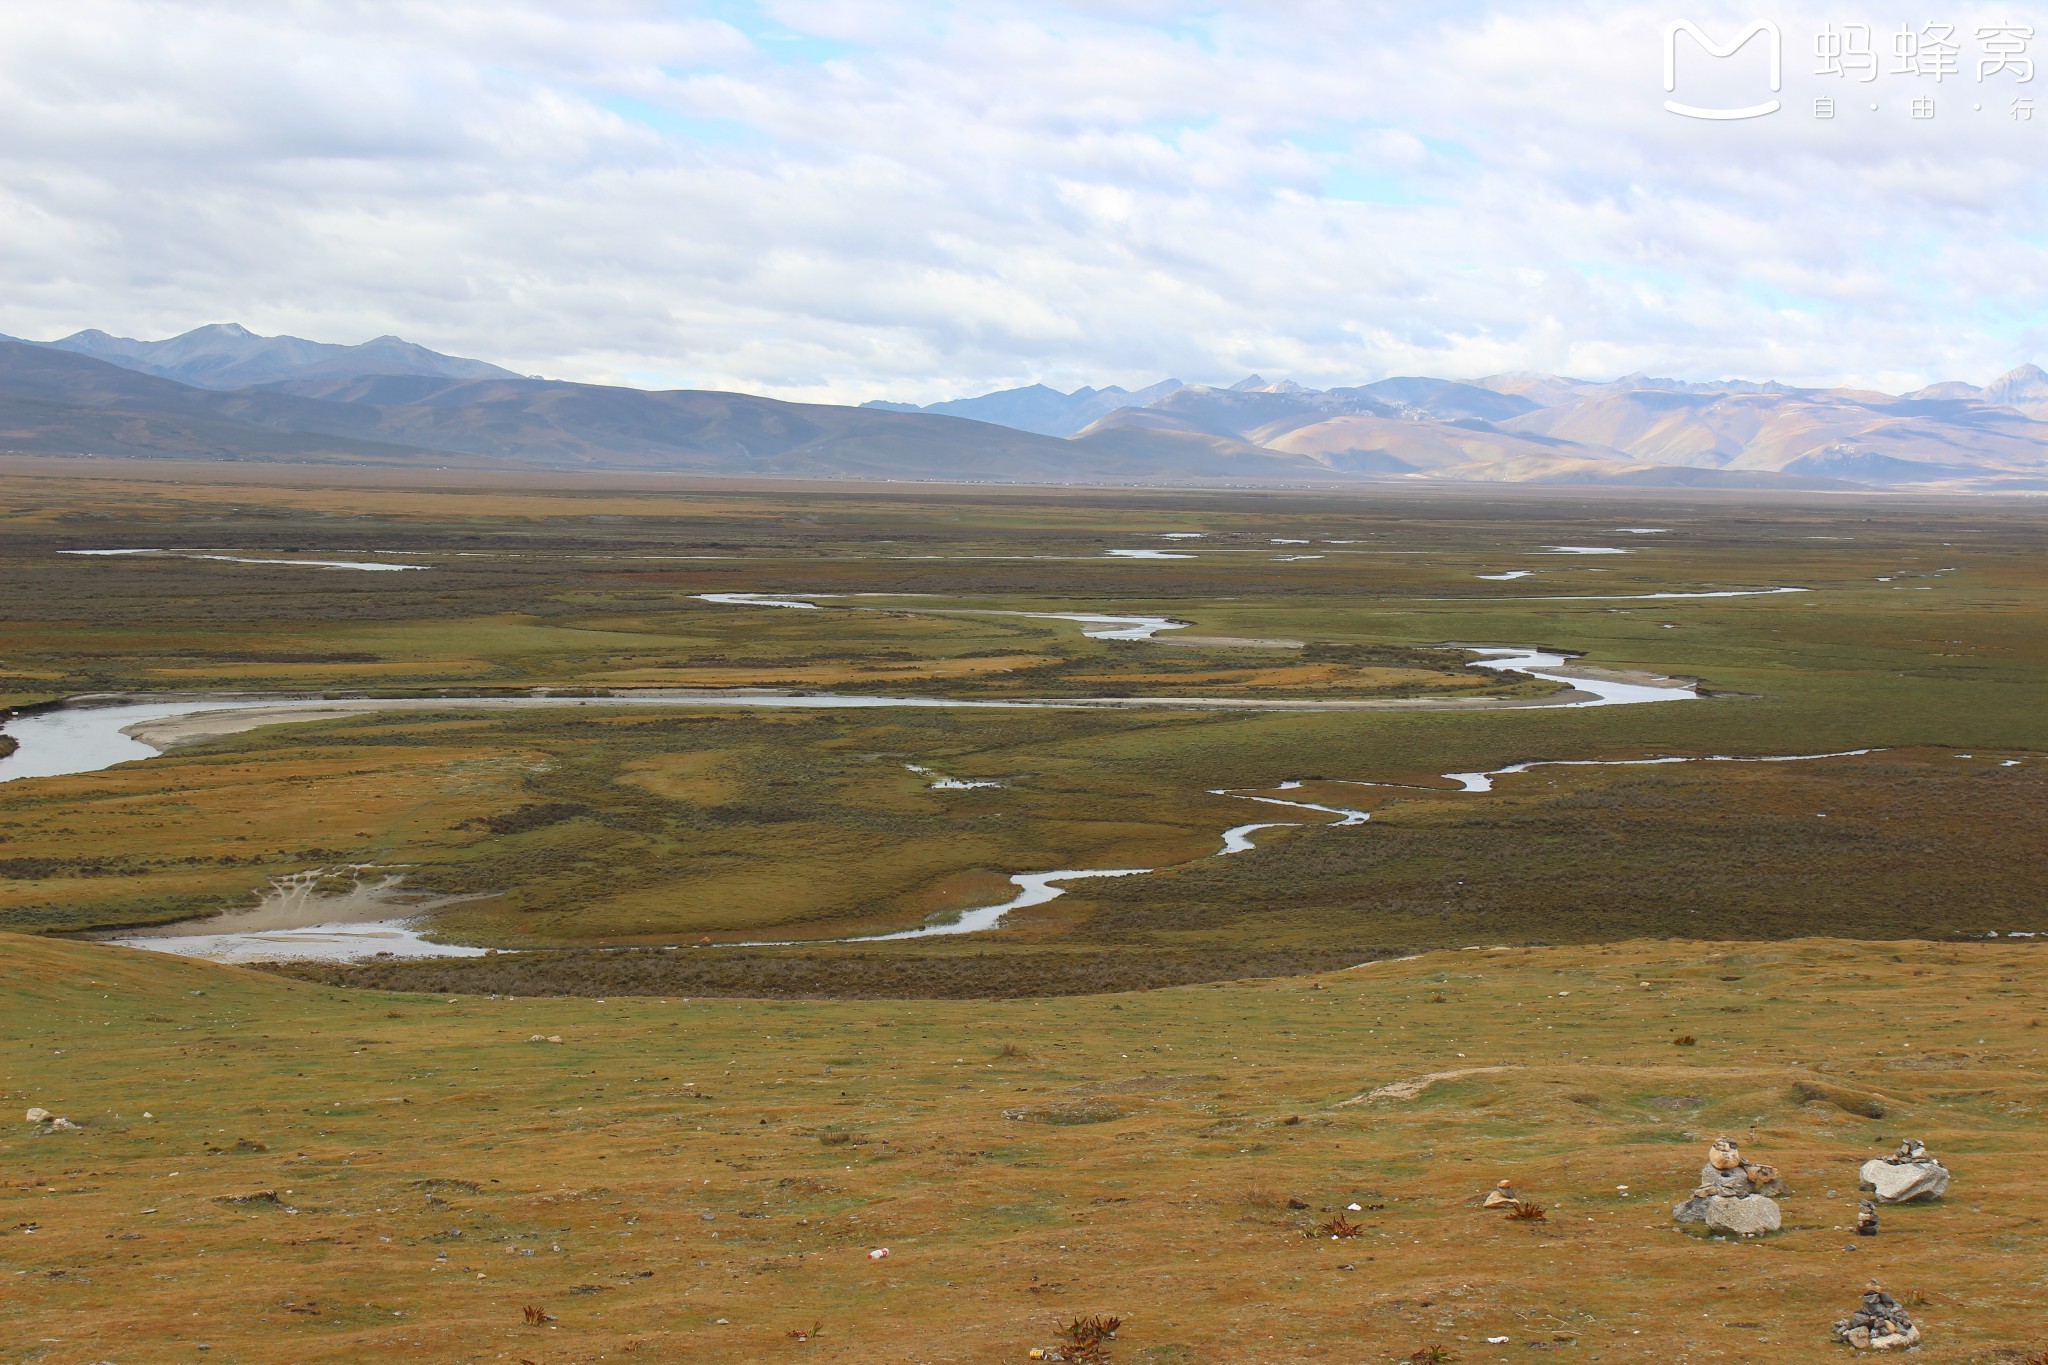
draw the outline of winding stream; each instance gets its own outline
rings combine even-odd
[[[1494,779],[1530,771],[1540,767],[1563,766],[1654,766],[1698,762],[1796,762],[1869,755],[1879,750],[1863,748],[1853,750],[1801,755],[1766,756],[1742,756],[1722,755],[1667,757],[1626,760],[1543,760],[1524,762],[1485,772],[1445,773],[1445,779],[1457,783],[1462,791],[1478,793],[1492,792]]]
[[[950,920],[931,922],[911,930],[834,939],[767,941],[716,945],[741,947],[798,946],[813,943],[859,943],[935,937],[982,932],[995,928],[1010,911],[1046,903],[1066,893],[1065,882],[1090,878],[1144,875],[1160,868],[1075,870],[1013,875],[1009,880],[1021,889],[1018,895],[1001,904],[969,910]],[[1494,779],[1548,766],[1641,766],[1699,762],[1797,762],[1866,755],[1880,750],[1859,749],[1810,755],[1671,757],[1625,760],[1564,760],[1523,762],[1484,772],[1441,774],[1461,792],[1491,793]],[[1356,827],[1370,822],[1371,812],[1263,794],[1257,790],[1213,789],[1210,794],[1336,817],[1323,823],[1328,828]],[[1222,848],[1212,858],[1255,850],[1250,835],[1266,829],[1296,827],[1308,821],[1243,824],[1224,831]],[[1304,782],[1292,779],[1267,790],[1286,791],[1302,788]],[[1349,785],[1378,786],[1389,784],[1359,781]]]
[[[267,558],[207,551],[147,548],[138,549],[60,550],[59,554],[87,556],[156,556],[216,561],[241,564],[304,567],[334,570],[389,572],[426,569],[431,566],[370,561]]]
[[[1019,889],[1018,894],[1001,904],[967,910],[948,922],[926,924],[913,929],[873,935],[824,940],[768,941],[716,945],[741,947],[800,946],[806,943],[878,942],[982,932],[996,927],[1010,911],[1046,903],[1064,894],[1066,888],[1058,883],[1076,880],[1141,875],[1156,870],[1149,868],[1065,870],[1035,873],[1013,874],[1008,880]]]
[[[388,711],[427,711],[599,707],[695,707],[833,709],[916,708],[1043,709],[1129,703],[1129,699],[1023,700],[877,696],[853,694],[702,693],[579,697],[546,696],[346,699],[287,697],[261,699],[199,698],[178,702],[75,705],[17,716],[0,725],[0,732],[18,741],[17,752],[0,759],[0,781],[87,773],[158,756],[163,750],[130,734],[157,722],[231,711],[263,712],[250,725],[223,729],[220,734],[265,725]]]
[[[1081,625],[1083,635],[1092,638],[1114,640],[1149,640],[1161,631],[1183,629],[1188,624],[1167,617],[1078,613],[1033,612],[1003,609],[861,606],[851,610],[915,612],[950,615],[998,615],[1073,622]],[[697,595],[698,600],[725,605],[789,608],[807,610],[822,610],[818,602],[786,594],[736,593],[707,593]],[[839,596],[835,594],[812,594],[819,597]]]
[[[1168,707],[1225,710],[1324,711],[1355,709],[1415,709],[1381,699],[1267,699],[1176,697],[981,699],[854,694],[676,690],[590,697],[555,696],[375,698],[276,697],[272,698],[196,697],[181,701],[72,704],[12,717],[0,731],[18,742],[17,752],[0,759],[0,782],[92,772],[157,756],[162,750],[134,735],[154,723],[230,711],[262,712],[246,725],[223,727],[217,733],[300,720],[320,720],[385,711],[419,711],[647,707],[841,709],[912,708],[1059,709]],[[1641,683],[1575,670],[1564,654],[1517,647],[1457,646],[1477,656],[1471,667],[1521,673],[1564,684],[1574,690],[1559,700],[1542,699],[1521,704],[1521,709],[1566,709],[1698,699],[1696,686],[1679,682]],[[1100,638],[1141,640],[1184,625],[1166,618],[1083,614],[1015,613],[1080,623],[1084,632]],[[813,603],[777,601],[766,605],[817,609]]]

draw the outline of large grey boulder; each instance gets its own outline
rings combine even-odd
[[[1875,1191],[1876,1200],[1881,1203],[1899,1203],[1940,1198],[1945,1193],[1951,1173],[1936,1161],[1897,1163],[1880,1158],[1867,1161],[1861,1169],[1860,1176],[1862,1186]]]
[[[1707,1228],[1715,1232],[1749,1236],[1780,1231],[1782,1224],[1781,1210],[1775,1200],[1763,1195],[1751,1195],[1740,1198],[1713,1197],[1704,1201],[1703,1220]]]

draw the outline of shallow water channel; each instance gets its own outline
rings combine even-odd
[[[195,559],[241,564],[375,572],[391,572],[426,569],[427,565],[374,561],[271,558],[223,552],[190,549],[136,548],[119,549],[59,550],[59,554],[83,556],[144,556]]]

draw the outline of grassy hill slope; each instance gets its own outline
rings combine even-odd
[[[0,936],[7,1104],[62,1112],[83,1131],[41,1134],[15,1119],[0,1129],[1,1334],[24,1361],[187,1359],[205,1342],[210,1361],[1019,1360],[1080,1314],[1121,1315],[1117,1362],[1371,1360],[1520,1360],[1534,1347],[1607,1362],[1825,1359],[1828,1328],[1872,1275],[1915,1307],[1935,1361],[2007,1361],[2048,1345],[2037,1311],[2044,1238],[2034,1200],[2043,1088],[2037,948],[2012,944],[1675,944],[1449,953],[1324,975],[1115,996],[994,1003],[491,999],[346,993],[108,947]],[[1674,1232],[1669,1205],[1692,1188],[1708,1140],[1725,1132],[1787,1173],[1786,1232],[1750,1246]],[[1947,1202],[1884,1210],[1878,1239],[1853,1238],[1856,1164],[1908,1135],[1925,1140],[1957,1173]],[[1546,1221],[1512,1224],[1470,1206],[1501,1177],[1547,1208]],[[1360,1236],[1336,1240],[1315,1228],[1356,1202]]]

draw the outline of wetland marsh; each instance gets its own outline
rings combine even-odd
[[[2043,526],[2027,509],[1915,508],[1853,498],[1786,502],[1386,493],[1382,496],[720,486],[624,480],[375,488],[330,472],[57,478],[31,463],[12,482],[0,550],[22,592],[0,655],[0,685],[17,705],[88,696],[123,705],[21,714],[0,788],[0,926],[32,931],[115,933],[249,907],[275,880],[353,862],[402,867],[409,892],[455,898],[415,925],[432,942],[526,950],[580,982],[592,951],[711,944],[742,963],[887,936],[897,952],[1010,956],[1097,981],[1105,945],[1140,980],[1147,954],[1199,954],[1216,971],[1278,951],[1324,955],[1693,931],[1704,908],[1663,888],[1714,885],[1694,864],[1765,857],[1760,874],[1807,908],[1740,922],[1765,936],[1895,926],[1892,909],[1796,892],[1864,831],[1829,808],[1904,814],[1912,788],[1955,792],[1922,816],[1961,857],[1926,929],[1939,936],[2048,929],[2011,891],[2036,874]],[[1593,766],[1603,760],[1872,751],[1772,776]],[[508,958],[372,965],[370,973],[514,971]],[[1762,800],[1812,812],[1703,819],[1695,808]],[[1485,809],[1459,804],[1458,773],[1496,773]],[[1304,803],[1255,838],[1246,801]],[[661,981],[714,971],[693,951],[666,955]],[[1112,554],[1137,536],[1173,544],[1172,561]],[[1868,863],[1911,890],[1923,876],[1877,848]],[[1051,881],[1052,869],[1140,869],[1152,876]],[[1567,915],[1595,884],[1626,907]],[[421,573],[345,573],[325,566],[396,562]],[[1520,863],[1549,868],[1541,882],[1493,871]],[[207,551],[78,554],[171,544]],[[86,759],[52,764],[52,738]],[[2014,766],[1953,758],[1974,748]]]

